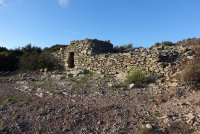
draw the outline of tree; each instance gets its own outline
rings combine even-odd
[[[5,47],[1,47],[0,45],[0,52],[6,51],[7,53],[8,49]]]
[[[19,60],[13,53],[5,51],[1,52],[0,53],[0,64],[1,62],[0,67],[0,71],[16,71],[14,70],[18,69],[19,65],[18,67],[19,61]]]
[[[20,68],[24,71],[36,71],[36,70],[40,69],[40,65],[39,58],[40,54],[42,51],[42,49],[38,47],[33,46],[30,44],[26,45],[28,46],[23,47],[21,51],[23,52],[22,56],[20,56]]]

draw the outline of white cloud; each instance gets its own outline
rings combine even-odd
[[[6,1],[7,0],[0,0],[0,6],[5,6],[6,4],[5,5]]]
[[[64,7],[68,5],[69,5],[70,0],[57,0],[59,5],[63,7]]]

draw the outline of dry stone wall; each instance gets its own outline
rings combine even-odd
[[[60,51],[60,56],[64,63],[66,71],[70,71],[74,70],[85,69],[99,73],[114,74],[123,72],[125,73],[134,67],[138,67],[143,69],[147,71],[148,73],[156,75],[173,75],[176,71],[180,70],[182,65],[188,61],[192,56],[191,49],[187,48],[180,45],[178,46],[163,47],[141,48],[134,48],[131,52],[125,53],[114,53],[113,45],[108,41],[103,41],[88,39],[83,40],[72,41],[66,49]],[[69,67],[69,62],[74,62],[74,67]],[[68,58],[73,56],[73,58],[71,59]]]

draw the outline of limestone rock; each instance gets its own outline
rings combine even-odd
[[[187,123],[193,123],[195,118],[195,115],[193,113],[189,113],[186,115],[187,119]]]
[[[133,83],[129,85],[129,89],[131,89],[136,85]]]
[[[146,128],[149,129],[153,129],[153,126],[152,125],[148,123],[147,125],[146,123]]]

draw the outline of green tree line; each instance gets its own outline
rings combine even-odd
[[[30,44],[29,44],[25,46],[25,47],[13,49],[9,49],[0,46],[0,71],[13,71],[20,70],[25,72],[30,71],[36,71],[43,68],[47,68],[49,70],[55,70],[62,69],[62,67],[59,60],[52,56],[52,53],[60,49],[60,47],[65,47],[62,45],[55,45],[49,48],[42,49],[39,47],[33,46]]]

